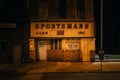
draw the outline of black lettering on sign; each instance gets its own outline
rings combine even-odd
[[[39,33],[37,30],[36,34],[38,35]]]
[[[83,28],[83,24],[79,24],[79,29],[82,29]]]
[[[46,24],[46,28],[49,29],[50,29],[50,24]]]
[[[58,29],[60,28],[60,24],[56,24]]]
[[[77,29],[77,24],[75,24],[74,27],[74,29]]]
[[[85,34],[85,31],[79,31],[78,34]]]
[[[43,31],[41,32],[37,31],[36,34],[37,35],[47,35],[49,33],[47,31]]]
[[[62,24],[62,29],[66,28],[65,27],[65,24]]]
[[[45,24],[41,24],[41,28],[42,30],[44,26],[45,28]]]
[[[44,32],[41,33],[44,34]]]
[[[67,28],[70,29],[72,29],[72,24],[68,24]]]
[[[82,23],[78,24],[71,24],[73,23],[66,24],[62,23],[64,24],[56,24],[52,23],[54,24],[48,24],[50,23],[44,24],[45,23],[41,24],[35,24],[35,29],[66,29],[64,28],[69,29],[88,29],[90,26],[91,25],[87,23],[83,24]]]
[[[39,29],[39,24],[36,24],[35,27],[35,29]]]
[[[48,33],[49,32],[45,32],[46,36]]]
[[[52,24],[52,29],[55,29],[55,24]]]

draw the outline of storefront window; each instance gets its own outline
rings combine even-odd
[[[57,49],[61,49],[62,45],[61,42],[63,41],[60,39],[51,39],[51,50]]]
[[[55,49],[57,49],[58,48],[57,43],[58,42],[56,38],[55,41]]]
[[[51,40],[51,49],[53,49],[53,40]]]

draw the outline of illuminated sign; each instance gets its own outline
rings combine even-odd
[[[92,22],[31,22],[31,26],[29,27],[31,27],[31,31],[30,34],[31,32],[31,37],[94,37],[94,23]]]
[[[78,24],[74,23],[76,24],[71,23],[65,24],[66,23],[59,24],[61,23],[55,23],[57,24],[53,23],[55,24],[50,23],[52,24],[44,23],[40,23],[42,24],[38,23],[36,24],[35,25],[35,29],[67,29],[65,28],[70,29],[81,29],[85,28],[85,29],[89,28],[89,24],[88,23],[82,24],[84,23]]]

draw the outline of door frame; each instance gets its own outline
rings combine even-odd
[[[43,60],[47,60],[47,45],[47,41],[38,41],[37,44],[38,48],[37,55],[38,60]],[[41,56],[43,57],[45,58],[43,59],[40,58],[42,57],[40,56],[42,53],[40,53],[39,49],[41,44],[42,45],[46,48],[45,51],[45,54],[46,56]],[[43,54],[44,54],[44,53],[43,53]]]

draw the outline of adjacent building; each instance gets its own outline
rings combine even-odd
[[[23,0],[0,0],[0,63],[11,63],[20,64],[22,61],[22,57],[24,56],[21,56],[25,53],[22,53],[26,51],[23,51],[24,45],[23,47],[24,43],[24,22],[25,24],[23,13],[24,15],[23,5],[20,4],[23,4]]]

